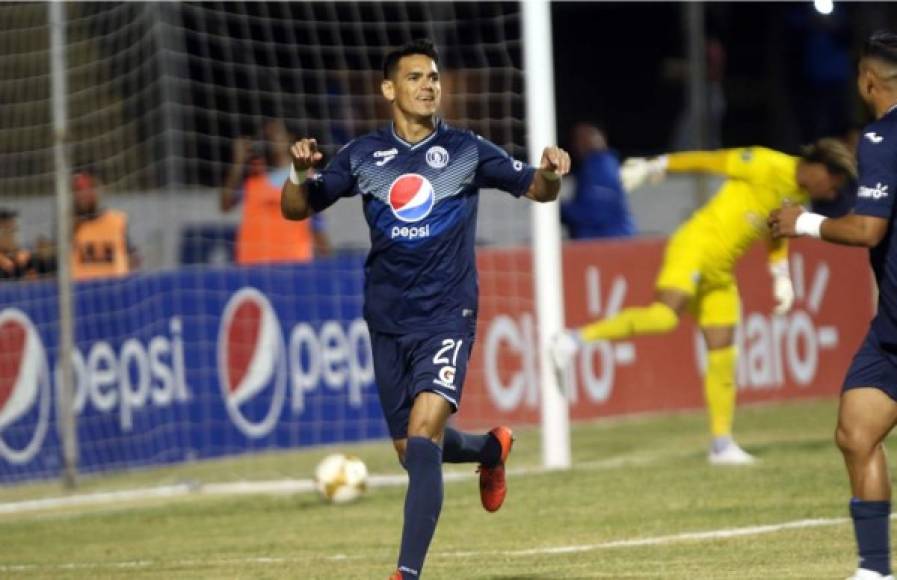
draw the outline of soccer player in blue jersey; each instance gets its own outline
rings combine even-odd
[[[809,236],[840,244],[870,248],[870,260],[879,288],[878,310],[863,344],[857,352],[847,373],[840,402],[836,440],[845,460],[853,496],[850,505],[859,555],[859,567],[850,580],[892,580],[890,560],[889,528],[891,481],[882,442],[897,424],[897,237],[894,196],[897,188],[897,33],[877,32],[867,40],[859,65],[858,86],[861,97],[871,108],[876,120],[865,128],[858,149],[859,188],[854,213],[833,220],[795,207],[782,208],[769,217],[773,234],[780,236]]]
[[[374,367],[381,403],[399,459],[409,474],[401,547],[394,579],[419,578],[443,502],[442,462],[479,462],[483,508],[493,512],[501,506],[506,492],[504,465],[512,444],[511,430],[501,426],[484,435],[462,433],[446,426],[449,416],[457,410],[475,334],[478,294],[474,244],[479,187],[495,188],[542,203],[557,199],[561,177],[569,171],[569,154],[556,147],[545,147],[538,169],[514,159],[498,147],[471,132],[450,127],[437,117],[441,96],[437,53],[431,41],[420,39],[386,55],[381,92],[391,105],[393,121],[389,126],[351,141],[318,173],[306,180],[306,172],[323,158],[314,139],[303,139],[292,145],[293,170],[282,191],[281,208],[286,219],[303,219],[322,211],[343,197],[362,195],[365,216],[370,229],[371,249],[366,261],[364,315],[371,333]]]

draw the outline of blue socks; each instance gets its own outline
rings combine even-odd
[[[428,438],[420,437],[408,437],[405,458],[405,466],[409,475],[409,484],[405,500],[404,523],[398,566],[404,578],[419,578],[428,548],[435,531],[443,500],[443,489],[442,466],[443,450]]]
[[[501,446],[497,439],[491,434],[479,435],[467,434],[446,426],[444,431],[443,448],[443,461],[447,463],[480,463],[488,467],[492,467],[499,463],[501,456]]]
[[[854,498],[850,504],[850,512],[853,522],[859,555],[859,568],[870,570],[886,576],[891,574],[889,532],[891,505],[889,501],[864,501]]]

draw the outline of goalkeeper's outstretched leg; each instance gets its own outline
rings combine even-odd
[[[737,289],[733,283],[708,286],[700,286],[696,298],[679,289],[659,289],[655,301],[647,306],[626,308],[616,315],[558,335],[552,346],[552,357],[559,368],[565,368],[579,348],[581,344],[601,340],[619,340],[635,336],[668,333],[677,327],[682,313],[690,306],[701,328],[707,349],[707,370],[704,381],[704,390],[712,439],[707,461],[715,465],[748,465],[756,461],[735,442],[732,433],[737,392],[735,381],[737,362],[737,354],[734,339],[740,309]]]
[[[664,288],[658,289],[655,301],[646,306],[625,308],[615,315],[586,325],[580,328],[562,332],[553,339],[551,355],[558,368],[566,368],[582,343],[592,342],[600,340],[619,340],[635,336],[664,334],[673,331],[678,325],[681,314],[684,312],[692,297],[684,291]]]
[[[658,292],[657,299],[649,305],[644,307],[632,307],[624,309],[614,316],[588,324],[578,330],[578,338],[586,343],[599,340],[618,340],[640,335],[665,334],[675,329],[678,325],[680,315],[687,304],[690,297],[681,291],[664,289]]]

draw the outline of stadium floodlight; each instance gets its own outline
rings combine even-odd
[[[817,11],[821,14],[825,15],[829,15],[833,13],[834,7],[834,0],[814,0],[814,6]]]

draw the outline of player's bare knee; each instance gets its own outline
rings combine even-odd
[[[657,290],[655,297],[656,301],[669,307],[676,315],[681,317],[687,308],[690,297],[682,291],[666,288]]]
[[[730,347],[734,345],[735,333],[735,327],[714,326],[710,327],[708,326],[701,329],[708,350],[718,350]]]
[[[444,428],[441,422],[428,417],[424,417],[409,426],[409,437],[420,437],[427,438],[438,444],[441,443]]]
[[[436,393],[430,392],[423,392],[416,398],[408,426],[408,436],[428,438],[437,444],[441,444],[446,422],[452,410],[448,402],[442,397]]]
[[[835,433],[835,441],[838,447],[845,456],[864,456],[872,453],[879,442],[877,437],[867,429],[838,423]]]

